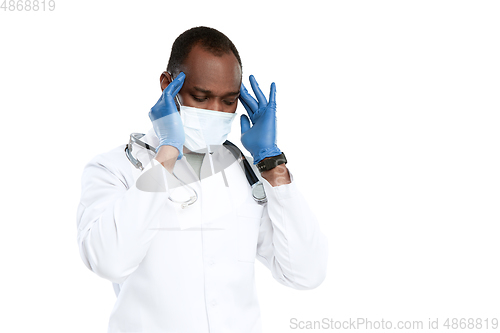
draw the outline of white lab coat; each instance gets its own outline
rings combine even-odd
[[[249,160],[257,175],[263,182],[268,202],[261,206],[253,200],[249,185],[239,164],[233,163],[222,172],[197,180],[185,157],[177,161],[174,171],[185,182],[188,178],[199,196],[196,203],[184,209],[177,203],[172,202],[167,198],[182,199],[185,187],[177,187],[171,184],[168,172],[145,150],[134,146],[133,151],[146,167],[143,171],[136,169],[127,159],[123,145],[97,156],[84,167],[82,179],[82,192],[77,214],[77,239],[82,260],[90,270],[113,283],[118,298],[110,316],[108,332],[179,333],[253,333],[262,332],[259,306],[254,282],[254,262],[256,258],[268,268],[279,283],[297,289],[313,289],[325,279],[328,247],[326,237],[321,232],[317,221],[292,179],[291,184],[272,187],[260,174]],[[150,130],[143,140],[155,146],[159,143],[154,131]],[[200,173],[210,172],[210,164],[206,156]]]

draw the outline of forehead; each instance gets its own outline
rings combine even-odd
[[[182,67],[182,69],[186,75],[184,87],[195,87],[211,91],[216,95],[230,92],[239,91],[242,77],[241,68],[236,58],[232,52],[225,54],[215,55],[198,45],[194,45]]]

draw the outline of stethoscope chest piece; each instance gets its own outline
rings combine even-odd
[[[267,199],[263,184],[261,183],[263,182],[258,181],[258,182],[252,185],[252,195],[254,200],[259,204],[265,204],[267,201]]]

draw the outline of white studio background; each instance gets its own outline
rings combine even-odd
[[[147,113],[160,97],[159,76],[167,65],[171,44],[180,33],[196,25],[216,27],[234,41],[243,60],[244,83],[248,84],[248,75],[254,74],[267,95],[271,81],[277,84],[279,147],[288,155],[289,167],[329,239],[329,274],[322,285],[311,291],[298,291],[281,286],[260,263],[256,263],[256,275],[265,332],[293,332],[291,318],[304,322],[332,318],[339,321],[362,317],[374,321],[421,320],[427,325],[428,318],[499,318],[500,309],[500,246],[499,237],[500,161],[499,152],[500,134],[500,3],[494,1],[274,1],[56,1],[55,11],[0,11],[0,104],[3,141],[0,253],[1,266],[1,332],[105,332],[115,297],[111,284],[88,270],[79,257],[76,239],[76,216],[82,168],[94,156],[127,142],[129,132],[146,132],[151,126]],[[231,140],[238,142],[239,120],[235,120]]]

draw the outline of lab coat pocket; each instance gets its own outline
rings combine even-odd
[[[238,214],[237,242],[238,252],[238,261],[243,262],[253,263],[255,260],[257,250],[257,246],[259,230],[260,226],[261,216],[257,210],[255,214],[243,216]]]

